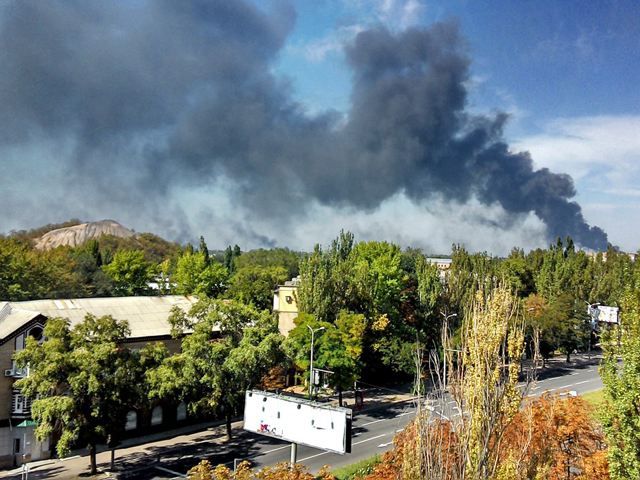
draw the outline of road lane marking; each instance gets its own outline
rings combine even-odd
[[[265,454],[266,454],[281,450],[285,449],[290,448],[290,445],[286,445],[274,449],[262,452],[260,453]]]
[[[390,419],[379,419],[374,421],[373,421],[360,425],[358,425],[362,427],[377,423],[387,420],[392,420]]]
[[[384,448],[389,446],[393,444],[393,441],[390,442],[381,444],[378,445],[378,448]]]
[[[317,457],[331,453],[333,452],[321,452],[321,453],[309,456],[305,458],[297,460],[297,463],[300,463]]]
[[[359,444],[374,440],[391,434],[391,432],[388,433],[379,435],[368,439],[362,440],[358,442],[352,443],[352,447],[354,445],[359,445]],[[324,455],[334,452],[322,452],[317,454],[306,457],[298,460],[298,462],[302,462]]]
[[[391,432],[389,432],[387,433],[382,434],[369,438],[370,439],[365,439],[358,442],[352,443],[352,445],[357,445],[363,443],[380,438],[391,434]]]
[[[187,476],[178,472],[173,471],[167,468],[159,466],[155,466],[153,467],[166,473],[168,473],[174,475],[177,477],[182,478],[187,478]]]

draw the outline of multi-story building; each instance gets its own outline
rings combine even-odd
[[[445,281],[451,267],[452,263],[452,258],[445,258],[427,257],[426,260],[429,263],[435,265],[439,272],[441,281]]]
[[[72,326],[81,322],[88,313],[98,317],[109,315],[118,320],[127,320],[131,331],[126,345],[131,348],[140,348],[150,342],[162,341],[170,351],[177,352],[180,347],[180,341],[171,337],[171,329],[168,320],[172,308],[176,306],[187,312],[196,300],[192,297],[180,296],[150,296],[146,297],[127,297],[43,300],[20,302],[0,302],[0,466],[9,466],[21,463],[23,459],[34,460],[48,457],[51,453],[48,441],[41,442],[36,440],[33,433],[34,427],[30,419],[30,400],[14,388],[14,382],[29,373],[27,368],[17,368],[13,359],[14,353],[24,348],[26,339],[30,336],[43,341],[43,330],[47,319],[57,317],[67,318]],[[163,411],[163,405],[157,405],[146,419],[141,419],[136,411],[129,412],[126,429],[133,433],[139,429],[147,427],[160,427],[166,423],[175,423],[186,419],[186,406],[181,404],[171,412]]]
[[[278,286],[274,293],[273,311],[278,314],[278,324],[280,333],[285,336],[295,327],[294,320],[298,316],[297,295],[297,289],[300,282],[300,277],[295,277],[291,281],[287,281],[284,285]]]

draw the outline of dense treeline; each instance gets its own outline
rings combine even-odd
[[[448,327],[459,333],[477,291],[488,292],[501,284],[513,292],[526,321],[526,355],[542,362],[555,352],[563,352],[569,359],[573,351],[588,351],[598,343],[597,332],[592,329],[587,303],[619,306],[634,265],[630,256],[612,249],[593,255],[576,249],[571,239],[559,240],[547,249],[537,249],[528,253],[516,248],[505,258],[494,257],[486,253],[470,253],[463,246],[453,245],[451,268],[445,273],[440,271],[419,251],[413,249],[401,250],[398,246],[384,242],[355,242],[352,234],[343,232],[326,250],[317,245],[314,252],[300,264],[301,283],[298,293],[299,309],[305,313],[297,318],[297,326],[289,340],[297,365],[305,372],[310,339],[308,329],[324,328],[326,332],[319,336],[317,342],[318,355],[329,365],[342,365],[351,375],[333,375],[330,380],[336,388],[344,388],[357,377],[372,382],[378,378],[411,378],[414,370],[413,354],[418,344],[431,348],[438,347],[443,319],[449,318]],[[335,335],[341,335],[351,343],[342,347],[348,354],[336,359]]]
[[[261,309],[271,306],[274,287],[298,274],[298,265],[302,254],[285,249],[258,250],[243,253],[237,245],[221,252],[210,253],[202,237],[198,249],[190,245],[181,246],[149,233],[138,234],[134,237],[124,238],[106,235],[77,247],[61,246],[51,250],[34,249],[34,240],[51,229],[79,224],[75,219],[61,224],[52,224],[35,230],[15,232],[8,236],[0,236],[0,301],[19,301],[49,298],[75,298],[134,295],[196,294],[214,298],[223,294],[254,305]]]
[[[35,235],[60,225],[52,225],[30,232],[21,232],[0,238],[0,299],[14,301],[44,298],[179,294],[192,294],[204,297],[233,299],[261,310],[270,309],[274,287],[300,274],[302,281],[298,293],[299,310],[298,327],[287,347],[297,366],[305,371],[309,327],[326,329],[326,334],[318,337],[318,356],[326,365],[349,373],[334,376],[332,381],[337,388],[347,387],[357,376],[370,380],[391,374],[398,378],[412,375],[415,344],[437,346],[444,315],[448,316],[454,331],[462,324],[474,294],[504,284],[518,296],[527,321],[527,355],[542,361],[557,350],[570,357],[571,352],[591,349],[597,342],[586,311],[588,302],[619,306],[633,266],[631,257],[614,249],[592,255],[576,249],[571,239],[560,240],[546,249],[537,249],[527,253],[515,247],[506,258],[493,257],[485,252],[471,253],[458,244],[452,247],[450,269],[445,274],[430,263],[421,251],[379,241],[357,242],[352,234],[343,231],[326,249],[317,245],[312,253],[305,255],[280,248],[243,252],[237,245],[212,254],[202,236],[197,248],[169,243],[151,234],[142,234],[127,239],[106,236],[75,248],[61,247],[47,251],[35,250],[31,243]],[[341,336],[350,340],[349,347],[335,339]]]

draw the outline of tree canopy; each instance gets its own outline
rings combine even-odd
[[[155,356],[148,354],[154,347],[133,352],[122,345],[130,332],[127,323],[108,316],[98,318],[88,314],[83,322],[70,329],[69,321],[61,318],[49,319],[44,329],[44,341],[40,343],[35,338],[28,338],[25,349],[16,353],[15,360],[20,367],[29,366],[30,375],[15,383],[23,394],[33,399],[32,416],[38,424],[35,432],[37,437],[42,440],[53,436],[58,454],[63,457],[76,445],[86,445],[90,453],[92,474],[96,472],[96,444],[107,441],[107,437],[118,438],[124,429],[127,411],[145,398],[143,369],[152,367]]]

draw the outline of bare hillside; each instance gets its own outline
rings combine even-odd
[[[35,248],[42,250],[48,250],[62,245],[75,247],[82,244],[91,239],[97,239],[104,235],[110,235],[115,237],[126,238],[133,237],[135,233],[113,220],[103,220],[101,221],[84,223],[69,227],[56,229],[48,232],[35,240]]]

